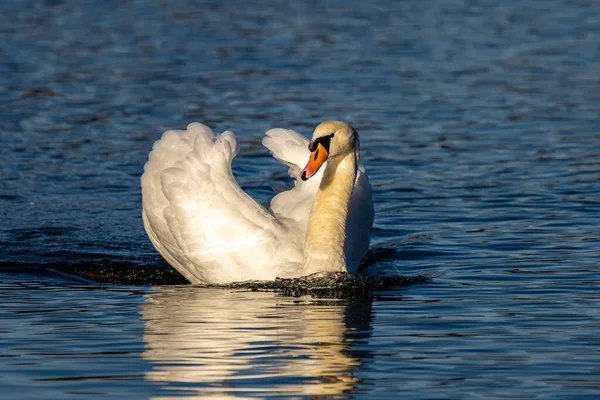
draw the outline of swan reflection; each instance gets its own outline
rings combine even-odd
[[[279,297],[274,293],[240,292],[184,286],[180,287],[163,287],[148,295],[142,309],[142,317],[145,321],[144,339],[146,349],[143,355],[152,365],[151,371],[146,374],[146,379],[162,383],[170,390],[190,392],[203,397],[250,396],[267,392],[288,395],[297,394],[332,395],[353,392],[359,380],[353,375],[362,362],[352,347],[369,337],[371,318],[371,301],[334,301],[302,300]]]

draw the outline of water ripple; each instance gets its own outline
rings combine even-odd
[[[598,389],[598,280],[600,200],[600,107],[600,12],[594,1],[443,1],[437,2],[377,0],[359,3],[338,0],[301,2],[123,1],[97,2],[5,0],[0,17],[0,197],[0,316],[1,370],[6,398],[83,396],[303,397],[314,395],[365,398],[597,398]],[[377,214],[371,245],[391,251],[368,267],[366,272],[418,276],[432,272],[444,273],[423,285],[375,290],[368,299],[312,300],[244,290],[179,287],[117,286],[59,274],[62,269],[102,281],[107,269],[131,269],[129,284],[151,276],[155,284],[170,274],[146,238],[141,220],[139,179],[150,148],[163,130],[200,120],[218,130],[233,129],[244,145],[232,168],[246,190],[264,203],[272,195],[271,184],[287,184],[286,172],[259,144],[264,131],[277,125],[309,134],[319,121],[332,118],[349,120],[361,132],[361,158],[371,177]]]

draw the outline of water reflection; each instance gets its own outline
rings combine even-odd
[[[372,306],[369,300],[339,301],[302,300],[279,297],[274,293],[236,292],[187,286],[183,287],[163,287],[148,295],[142,309],[142,317],[145,321],[144,341],[147,347],[143,357],[151,362],[153,368],[146,375],[146,379],[162,383],[165,388],[188,391],[196,395],[222,397],[228,395],[258,395],[267,391],[279,394],[335,395],[353,392],[359,382],[354,373],[368,354],[352,349],[368,338],[371,332]]]

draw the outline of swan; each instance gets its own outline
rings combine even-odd
[[[289,174],[294,180],[289,190],[283,190],[272,198],[268,210],[241,189],[232,174],[231,164],[239,149],[236,136],[229,130],[217,136],[208,126],[193,122],[184,130],[167,130],[154,145],[141,177],[142,197],[142,216],[145,229],[153,245],[163,258],[192,283],[226,283],[248,280],[272,280],[278,277],[291,278],[321,272],[339,271],[356,272],[362,258],[368,250],[374,215],[370,185],[364,168],[359,163],[359,138],[355,129],[346,122],[326,121],[317,126],[310,141],[296,131],[278,128],[267,131],[262,142],[275,158],[289,167]]]

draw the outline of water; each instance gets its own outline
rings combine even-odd
[[[456,1],[287,2],[5,1],[0,5],[0,249],[0,384],[4,398],[198,397],[292,398],[321,397],[445,399],[497,398],[596,399],[600,393],[599,229],[600,211],[600,9],[593,1]],[[362,159],[372,180],[376,211],[372,245],[398,251],[368,268],[371,272],[444,273],[427,283],[376,292],[371,298],[337,300],[196,287],[99,284],[51,271],[49,266],[94,263],[133,269],[164,266],[144,234],[140,213],[139,177],[149,150],[162,131],[200,120],[217,130],[232,129],[242,140],[242,153],[234,162],[234,173],[245,189],[263,202],[270,198],[272,183],[286,183],[286,171],[259,145],[263,132],[272,127],[289,127],[308,135],[320,121],[332,118],[351,121],[361,134]]]

